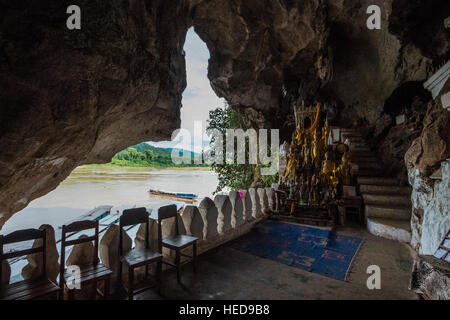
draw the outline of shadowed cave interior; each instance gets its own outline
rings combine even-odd
[[[183,48],[188,29],[192,27],[209,49],[208,78],[214,92],[239,114],[245,129],[278,129],[283,152],[280,159],[278,183],[267,189],[256,180],[248,192],[248,206],[241,194],[202,202],[182,217],[186,235],[200,234],[198,268],[196,276],[184,266],[185,281],[194,288],[189,293],[177,287],[173,269],[162,271],[168,283],[163,298],[235,299],[227,281],[218,278],[219,267],[230,283],[240,283],[234,274],[239,270],[251,278],[255,286],[242,288],[240,299],[337,299],[338,289],[347,299],[449,299],[448,281],[450,274],[448,260],[434,256],[448,235],[450,227],[450,102],[450,30],[448,24],[450,5],[449,1],[391,0],[336,1],[320,0],[267,0],[91,1],[77,1],[82,13],[81,30],[69,30],[65,26],[69,1],[0,1],[0,226],[32,201],[52,191],[80,165],[107,163],[119,151],[142,142],[168,140],[181,123],[182,94],[186,87],[186,63]],[[275,220],[325,227],[332,221],[332,230],[339,235],[364,239],[365,245],[359,249],[343,281],[327,278],[327,289],[318,288],[322,275],[292,268],[292,261],[283,265],[253,252],[233,249],[232,243],[261,230],[261,225]],[[366,269],[375,259],[388,274],[382,291],[366,291]],[[110,247],[118,241],[118,230],[112,227],[99,250],[102,262],[107,258],[116,278],[118,258]],[[368,30],[366,8],[377,4],[381,9],[381,29]],[[360,219],[350,219],[345,223],[346,197],[360,197]],[[302,213],[302,206],[327,208],[324,218]],[[274,270],[278,267],[286,272],[270,283],[271,271],[264,271],[259,278],[254,270]],[[218,237],[209,234],[214,209],[218,217]],[[153,293],[138,295],[137,299],[158,298]],[[309,288],[300,295],[295,289],[307,284]],[[163,234],[171,234],[173,225],[166,224]],[[140,228],[133,243],[138,244],[143,233]],[[175,258],[163,250],[163,257]],[[246,205],[250,213],[246,220]]]

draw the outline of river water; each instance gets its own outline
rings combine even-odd
[[[107,205],[113,206],[111,213],[118,217],[124,209],[135,207],[145,207],[151,210],[156,210],[163,205],[176,204],[179,208],[187,203],[166,199],[156,198],[149,198],[148,189],[156,189],[171,192],[194,193],[199,195],[197,203],[205,197],[212,197],[218,183],[217,175],[211,171],[194,169],[190,170],[121,167],[103,166],[82,166],[74,170],[69,177],[54,190],[46,195],[33,201],[24,209],[16,214],[8,220],[0,231],[0,234],[7,234],[16,230],[30,228],[38,228],[43,224],[52,225],[58,237],[61,225],[86,213],[98,206]],[[11,270],[11,282],[22,281],[21,270],[27,263],[26,258],[10,260]],[[6,251],[23,249],[31,247],[32,242],[28,242],[6,247]],[[127,232],[133,240],[137,230],[137,226]],[[70,254],[70,250],[65,253]]]
[[[37,228],[43,224],[49,224],[56,228],[96,207],[103,205],[109,205],[114,206],[112,212],[126,208],[143,206],[154,210],[161,206],[174,203],[180,206],[184,203],[165,199],[150,198],[148,192],[149,188],[172,192],[197,193],[200,200],[205,197],[211,197],[217,186],[217,175],[211,171],[194,169],[190,170],[121,167],[103,166],[82,166],[74,170],[68,178],[53,191],[42,197],[34,200],[24,209],[16,214],[6,222],[0,233],[5,234],[19,229],[30,228]]]

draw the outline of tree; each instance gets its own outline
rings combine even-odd
[[[246,161],[246,164],[225,164],[225,158],[222,164],[213,163],[211,167],[218,175],[218,180],[219,182],[215,193],[219,192],[226,187],[236,190],[249,188],[253,181],[254,177],[254,173],[253,166]],[[227,129],[235,129],[242,128],[243,124],[238,113],[226,104],[225,104],[224,108],[218,108],[209,112],[208,129],[216,129],[225,134]],[[210,144],[213,149],[217,142],[213,138],[210,143]],[[237,163],[236,158],[237,156],[235,151],[235,163]],[[248,161],[248,153],[246,157]]]
[[[153,159],[154,155],[153,151],[151,150],[146,150],[145,153],[146,158],[149,163],[152,159]]]

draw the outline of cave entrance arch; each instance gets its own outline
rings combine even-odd
[[[175,147],[172,141],[163,141],[157,142],[143,141],[128,147],[114,155],[109,165],[84,165],[75,169],[56,189],[33,200],[24,208],[6,219],[2,233],[12,231],[26,227],[38,227],[45,222],[53,225],[55,229],[64,223],[85,213],[95,207],[103,205],[125,206],[144,205],[148,198],[147,191],[152,187],[171,192],[182,192],[197,193],[201,196],[211,196],[217,185],[217,179],[207,176],[197,179],[200,175],[198,167],[195,172],[195,177],[189,177],[187,170],[179,170],[175,173],[180,177],[176,179],[171,175],[167,175],[167,183],[164,183],[162,174],[157,178],[146,182],[146,162],[163,169],[171,163],[171,149]],[[194,31],[191,27],[187,32],[184,47],[184,55],[186,63],[186,74],[187,86],[183,93],[181,113],[181,127],[191,131],[194,138],[194,122],[202,122],[203,129],[205,129],[210,110],[224,106],[224,100],[218,98],[212,89],[207,75],[208,69],[209,51],[206,45]],[[188,151],[197,153],[201,151],[198,146],[192,149],[187,145],[179,147]],[[201,140],[204,147],[208,145],[209,141]],[[140,194],[141,200],[134,200],[136,194]],[[133,184],[127,186],[128,181]],[[86,184],[82,185],[83,180]]]

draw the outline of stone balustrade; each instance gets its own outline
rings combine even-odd
[[[245,222],[250,222],[254,220],[253,215],[252,202],[250,194],[248,191],[249,190],[240,190],[239,192],[243,195],[242,199],[243,203],[243,207],[244,217]]]
[[[198,240],[203,240],[203,232],[205,224],[198,208],[192,205],[185,206],[182,216],[182,221],[184,225],[186,231],[186,235],[196,237],[200,239]]]
[[[261,204],[260,199],[256,188],[251,188],[247,191],[250,195],[252,206],[252,217],[257,220],[261,218],[263,215],[261,208]]]
[[[228,195],[219,195],[215,197],[214,201],[206,197],[200,202],[199,206],[187,205],[180,216],[178,212],[178,227],[179,233],[194,236],[199,238],[197,247],[198,255],[239,237],[250,231],[254,225],[266,219],[275,206],[275,191],[271,188],[263,188],[257,189],[251,188],[247,190],[233,191]],[[119,226],[111,225],[106,231],[99,244],[99,256],[102,263],[113,270],[111,289],[116,288],[117,273],[119,269],[119,254],[118,250],[119,240]],[[67,260],[66,265],[77,264],[82,265],[92,261],[94,246],[90,243],[85,243],[74,246]],[[51,250],[50,258],[47,262],[48,270],[53,279],[55,271],[59,268],[54,234],[54,230],[49,226],[41,226],[48,231],[47,250]],[[149,245],[151,249],[158,251],[158,222],[149,218]],[[176,235],[175,218],[164,219],[161,226],[162,236]],[[140,248],[144,246],[145,232],[145,223],[139,227],[134,240],[135,247]],[[123,232],[123,252],[128,252],[132,247],[132,240],[126,232]],[[29,258],[29,265],[25,266],[23,274],[34,274],[34,270],[37,260]],[[163,254],[165,258],[173,258],[173,253],[163,247]],[[176,210],[176,206],[172,205],[159,208],[159,212],[166,210]],[[127,278],[125,273],[123,278]],[[137,279],[141,277],[137,274]]]
[[[44,224],[39,227],[40,230],[46,230],[46,269],[47,277],[55,283],[59,272],[59,264],[58,262],[59,254],[57,250],[55,236],[55,232],[54,228],[50,225]],[[34,279],[42,276],[43,272],[42,268],[43,264],[42,258],[43,258],[41,253],[36,254],[32,254],[27,256],[28,263],[22,270],[22,276],[25,280]],[[36,239],[33,243],[32,248],[42,247],[42,239]]]
[[[240,195],[238,191],[231,191],[229,194],[229,198],[231,203],[232,209],[231,222],[231,226],[232,228],[236,228],[240,227],[244,222],[245,224],[244,213],[244,205],[243,200]]]
[[[113,272],[113,274],[111,278],[111,282],[115,284],[119,271],[119,265],[120,261],[119,256],[119,225],[111,225],[105,233],[102,238],[99,244],[99,255],[100,259],[104,265],[109,267]],[[123,240],[122,241],[122,251],[125,253],[132,249],[132,240],[130,236],[124,231],[122,233]],[[138,233],[135,241],[136,247],[141,247],[140,235]],[[123,264],[123,278],[127,278],[127,268]],[[113,290],[116,287],[112,285],[110,286]]]
[[[229,232],[230,231],[232,227],[231,223],[232,209],[231,201],[227,195],[218,195],[214,197],[214,202],[218,211],[218,231],[219,235],[222,235]]]
[[[204,224],[203,237],[204,240],[208,240],[216,238],[218,235],[218,211],[214,202],[210,198],[206,197],[200,203],[198,208],[203,219]]]

